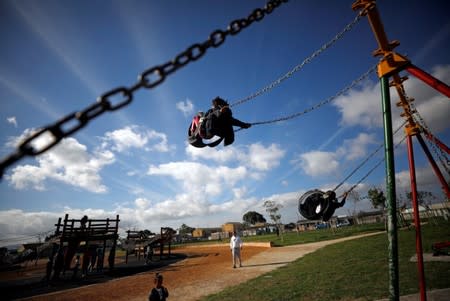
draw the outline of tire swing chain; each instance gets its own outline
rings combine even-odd
[[[296,118],[302,115],[306,114],[315,110],[333,101],[340,96],[344,94],[353,88],[372,74],[376,69],[377,65],[372,66],[372,67],[359,77],[351,82],[348,86],[345,87],[334,95],[322,101],[311,107],[306,109],[303,111],[275,119],[271,120],[250,123],[252,126],[257,125],[269,124],[276,123],[281,121],[285,121]],[[234,131],[236,132],[242,130],[241,128]]]
[[[251,100],[269,91],[280,84],[285,80],[291,77],[295,73],[301,70],[306,64],[310,63],[313,59],[317,57],[323,52],[331,47],[356,25],[361,19],[362,14],[358,14],[353,21],[348,24],[337,34],[333,38],[311,54],[310,56],[305,59],[299,64],[285,74],[268,85],[264,87],[256,92],[240,100],[236,101],[229,106],[231,107],[236,106]]]

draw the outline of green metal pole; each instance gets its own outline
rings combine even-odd
[[[387,197],[388,219],[388,233],[389,269],[389,278],[390,282],[389,289],[389,299],[392,301],[399,301],[398,256],[397,218],[395,179],[394,150],[392,128],[392,122],[390,98],[389,87],[389,81],[388,77],[384,76],[380,78],[382,97],[382,107],[383,113],[384,135],[385,158],[386,168],[386,183]]]

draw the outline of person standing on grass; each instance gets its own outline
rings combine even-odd
[[[233,235],[230,240],[230,247],[232,254],[233,269],[234,268],[236,268],[237,262],[238,260],[239,262],[239,267],[242,267],[242,263],[240,251],[242,250],[243,244],[242,240],[241,239],[238,234],[234,230]]]
[[[150,292],[148,297],[148,301],[166,301],[169,295],[168,290],[167,288],[162,285],[163,283],[163,277],[160,273],[156,273],[154,280],[154,285],[155,285]]]

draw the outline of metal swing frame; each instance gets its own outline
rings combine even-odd
[[[405,110],[401,115],[409,122],[405,127],[407,142],[413,208],[416,233],[416,250],[418,262],[418,272],[421,301],[427,300],[424,272],[420,220],[418,209],[417,192],[412,136],[416,137],[423,149],[448,198],[450,198],[450,189],[420,134],[419,127],[413,119],[410,103],[412,99],[407,98],[402,83],[407,77],[400,78],[399,72],[405,70],[446,96],[450,98],[450,87],[414,65],[405,57],[396,53],[392,50],[401,43],[397,41],[389,42],[385,32],[374,0],[356,0],[352,6],[352,10],[361,10],[360,15],[366,15],[376,38],[379,48],[374,51],[373,56],[383,56],[378,66],[378,74],[381,85],[384,132],[384,137],[386,165],[386,179],[388,206],[389,274],[390,282],[389,288],[390,300],[399,300],[398,257],[397,219],[394,160],[392,130],[392,121],[389,89],[390,85],[395,87],[401,101],[396,104]],[[393,79],[389,84],[389,76]]]

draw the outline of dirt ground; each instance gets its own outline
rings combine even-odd
[[[115,300],[132,301],[147,300],[148,293],[153,285],[153,277],[156,272],[164,274],[164,285],[169,289],[169,300],[195,301],[205,296],[244,282],[268,272],[327,245],[346,240],[359,238],[366,235],[357,236],[327,241],[293,246],[272,248],[260,246],[252,246],[246,245],[242,251],[243,267],[232,269],[231,254],[228,245],[219,245],[203,247],[178,248],[171,253],[186,256],[184,259],[130,276],[117,278],[104,282],[62,290],[56,292],[38,295],[20,300],[34,300],[38,301],[47,300],[67,300],[71,301],[78,300],[94,300],[98,301]]]
[[[217,279],[217,274],[228,273],[233,276],[246,268],[232,269],[230,248],[226,245],[220,246],[178,248],[171,251],[173,255],[186,258],[178,261],[170,260],[175,262],[166,266],[157,262],[154,269],[131,276],[117,278],[104,282],[56,291],[49,293],[42,293],[38,295],[19,300],[99,300],[124,300],[128,301],[137,300],[146,300],[149,292],[153,285],[154,273],[159,272],[164,275],[164,285],[169,288],[170,300],[196,300],[209,292],[219,291],[225,287],[239,283],[239,277],[231,277],[236,279],[221,280]],[[40,262],[38,266],[30,265],[22,271],[14,271],[0,274],[0,282],[13,278],[17,278],[35,275],[43,275],[44,262]],[[250,258],[268,249],[267,247],[253,246],[246,246],[242,253],[243,263]]]

